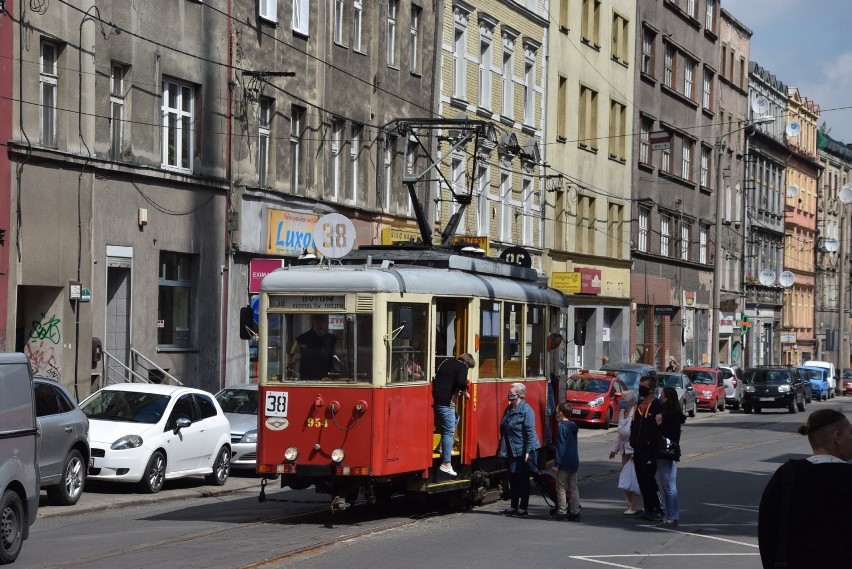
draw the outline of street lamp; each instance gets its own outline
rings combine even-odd
[[[758,125],[771,123],[775,121],[775,116],[761,116],[749,121],[743,126],[729,131],[719,136],[714,147],[717,166],[716,185],[714,264],[713,274],[712,319],[711,360],[711,367],[717,367],[719,363],[719,346],[721,299],[722,257],[722,220],[724,208],[724,202],[722,178],[723,169],[722,161],[725,139],[735,133]]]

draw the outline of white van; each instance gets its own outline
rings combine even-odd
[[[837,392],[837,376],[834,363],[816,360],[809,360],[802,365],[807,366],[816,367],[828,369],[828,380],[830,388],[829,398],[833,398]]]
[[[30,525],[35,521],[39,502],[39,471],[37,461],[37,429],[31,368],[25,355],[21,353],[0,353],[0,493],[0,527],[2,534],[0,541],[0,565],[14,562],[18,556],[24,540],[28,537]]]

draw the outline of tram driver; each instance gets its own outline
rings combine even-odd
[[[317,380],[327,376],[334,368],[335,349],[337,337],[327,331],[327,324],[328,316],[323,314],[315,314],[310,317],[311,328],[297,337],[290,351],[293,363],[299,363],[299,378],[303,380]]]

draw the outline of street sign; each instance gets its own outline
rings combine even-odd
[[[662,150],[671,148],[671,133],[664,131],[651,132],[649,136],[652,150]]]

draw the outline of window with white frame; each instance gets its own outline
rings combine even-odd
[[[490,216],[489,197],[491,190],[490,185],[490,166],[486,161],[485,164],[480,164],[478,168],[477,187],[477,235],[482,236],[489,236],[490,230]]]
[[[700,185],[703,187],[709,187],[709,178],[710,156],[710,149],[707,147],[702,145],[701,149],[700,170]]]
[[[422,10],[419,6],[411,5],[410,33],[410,44],[409,61],[411,73],[420,73],[420,68],[419,62],[420,56],[420,26]]]
[[[291,107],[290,144],[290,180],[291,192],[295,194],[300,194],[304,186],[303,173],[304,154],[302,150],[302,138],[305,126],[306,110],[302,107],[294,105]]]
[[[467,64],[466,58],[467,34],[467,26],[468,16],[467,12],[456,7],[454,14],[454,19],[455,23],[454,27],[452,63],[452,96],[459,99],[466,100],[466,95],[467,91],[466,86]]]
[[[648,251],[649,222],[651,213],[650,209],[644,206],[640,206],[638,212],[638,232],[637,247],[639,251],[646,252]]]
[[[684,138],[682,141],[682,154],[681,177],[688,180],[691,180],[691,171],[692,155],[694,143],[690,140]]]
[[[665,48],[664,73],[664,85],[671,88],[673,86],[674,76],[674,70],[675,48],[670,45],[666,45]]]
[[[361,0],[355,0],[353,3],[353,16],[352,39],[352,49],[358,52],[363,52],[362,41],[363,13],[363,5]]]
[[[649,164],[651,156],[650,151],[650,132],[653,126],[653,120],[647,117],[643,116],[640,119],[640,136],[639,159],[640,163]]]
[[[194,87],[188,84],[165,78],[163,82],[163,104],[162,108],[163,122],[163,149],[162,158],[164,167],[178,169],[184,171],[191,171],[193,166],[194,146]]]
[[[528,44],[524,46],[524,73],[523,96],[524,124],[531,126],[535,126],[535,99],[536,51],[534,46]]]
[[[390,211],[393,201],[393,190],[395,178],[394,171],[395,153],[397,136],[387,135],[385,142],[386,146],[384,153],[384,195],[385,211]]]
[[[705,28],[710,31],[715,31],[715,8],[716,0],[706,0]]]
[[[713,74],[706,68],[704,69],[703,86],[702,105],[704,109],[711,110],[712,100],[712,92]]]
[[[344,17],[344,0],[334,0],[333,29],[333,34],[334,42],[345,47],[344,26],[345,28]]]
[[[341,118],[334,118],[332,121],[330,151],[331,149],[331,198],[335,200],[339,199],[341,195],[342,175],[341,153],[344,142],[344,133],[346,121]]]
[[[668,148],[662,149],[661,154],[661,163],[660,170],[666,172],[671,172],[671,152],[670,147]]]
[[[685,58],[684,73],[683,94],[690,99],[694,99],[694,94],[693,90],[694,88],[693,79],[695,66],[695,62]]]
[[[512,236],[512,221],[511,217],[512,211],[511,203],[512,180],[511,173],[506,171],[501,171],[500,176],[499,194],[500,196],[500,225],[498,237],[500,241],[510,241]]]
[[[681,229],[680,242],[680,256],[681,260],[689,261],[690,239],[690,231],[691,227],[689,223],[682,221],[680,229]]]
[[[686,0],[686,13],[690,16],[694,18],[697,16],[696,9],[696,4],[695,0]]]
[[[517,37],[504,32],[502,37],[503,43],[503,51],[501,89],[502,100],[501,105],[501,114],[506,117],[510,118],[514,117],[514,86],[513,82],[514,68],[514,44]]]
[[[708,239],[709,227],[703,223],[699,228],[699,257],[698,261],[703,264],[707,264],[708,260]]]
[[[521,197],[522,201],[521,238],[521,245],[533,245],[533,233],[534,221],[532,212],[533,206],[533,180],[525,176],[522,181],[522,192]]]
[[[478,106],[484,109],[492,109],[492,87],[491,69],[493,54],[493,25],[485,21],[480,21],[479,25],[480,39],[478,81]]]
[[[350,130],[349,146],[350,150],[349,173],[349,177],[347,189],[346,201],[351,203],[355,201],[358,195],[360,178],[361,174],[360,169],[360,149],[361,137],[363,126],[359,124],[351,123]]]
[[[667,257],[670,255],[670,224],[671,218],[667,215],[661,215],[660,245],[660,255]]]
[[[52,42],[42,41],[40,47],[40,145],[48,147],[56,147],[57,102],[58,84],[58,71],[57,67],[58,53],[58,46]]]
[[[278,20],[277,15],[277,0],[258,0],[258,13],[259,17],[270,22],[277,23]]]
[[[190,255],[171,252],[161,251],[159,262],[158,289],[158,322],[162,323],[157,330],[157,341],[158,347],[190,347],[192,340],[193,304],[194,300],[193,295],[195,280],[193,268],[194,258]]]
[[[461,195],[464,191],[465,184],[464,175],[463,161],[461,157],[453,157],[451,161],[450,176],[451,192],[456,195]],[[452,203],[454,204],[453,213],[455,210],[455,200],[452,198]]]
[[[309,35],[309,9],[310,5],[309,0],[293,0],[292,9],[292,29],[300,34]]]
[[[258,125],[258,149],[257,162],[258,184],[261,188],[268,186],[269,154],[272,111],[273,105],[273,99],[266,97],[262,97],[259,102]]]
[[[655,73],[654,64],[654,58],[656,33],[647,27],[643,27],[642,48],[642,66],[641,71],[649,76],[654,77]]]
[[[399,1],[400,0],[388,0],[387,13],[386,39],[387,43],[387,66],[396,67],[396,23]]]
[[[125,94],[127,91],[125,85],[125,79],[127,72],[127,68],[123,65],[113,62],[111,66],[110,87],[110,158],[113,160],[120,160],[123,143],[125,124]]]

